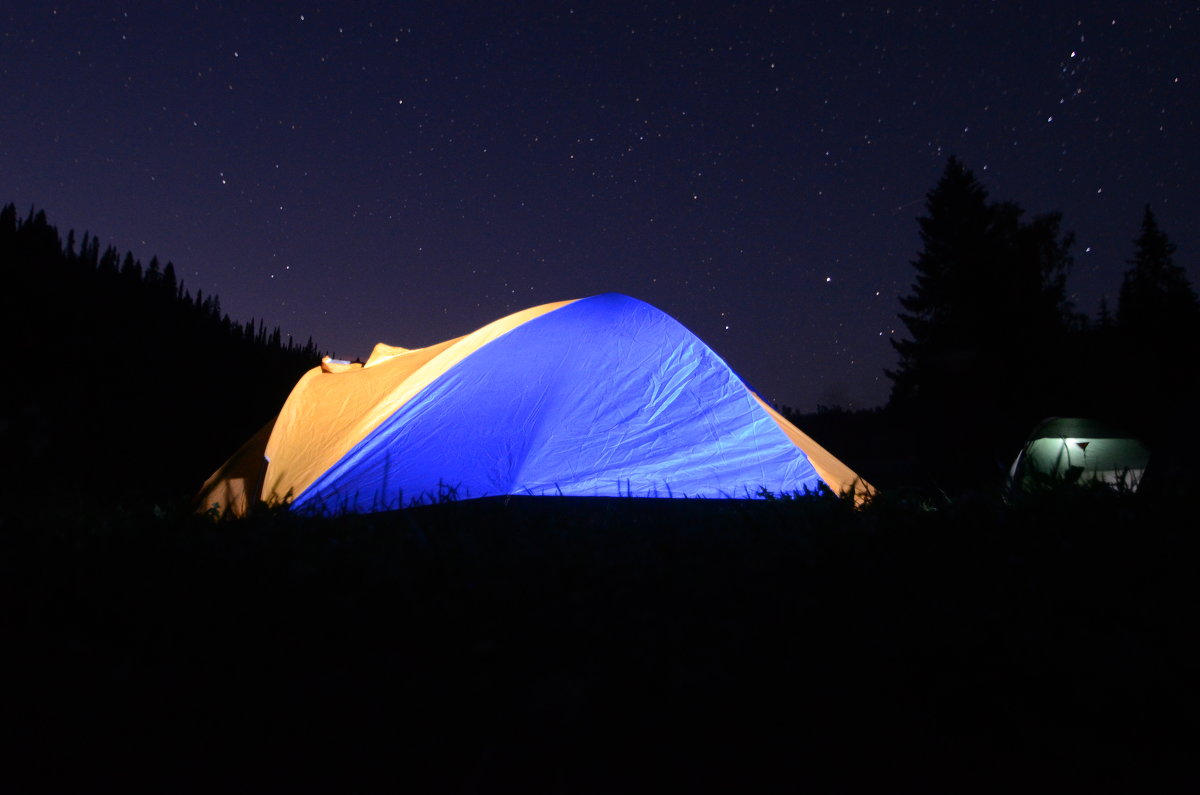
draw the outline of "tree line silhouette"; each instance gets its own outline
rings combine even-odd
[[[141,504],[185,498],[246,438],[272,417],[300,375],[319,361],[321,353],[310,337],[302,346],[261,320],[235,321],[222,311],[218,296],[187,289],[171,263],[152,258],[147,265],[86,233],[79,240],[71,230],[64,239],[40,210],[21,217],[12,203],[0,210],[0,265],[7,288],[1,293],[3,326],[9,356],[0,430],[11,470],[3,485],[6,502],[52,496],[54,500]]]
[[[1067,291],[1073,235],[1063,232],[1061,212],[1028,217],[1018,203],[991,200],[985,187],[961,161],[951,157],[937,185],[927,195],[925,215],[918,219],[922,248],[913,262],[916,277],[908,294],[900,298],[906,337],[892,342],[899,355],[898,367],[887,373],[893,385],[889,401],[883,409],[857,413],[834,410],[795,418],[802,426],[859,465],[868,478],[874,470],[879,484],[924,482],[951,492],[997,484],[1033,425],[1048,416],[1081,416],[1107,420],[1146,440],[1153,449],[1152,470],[1168,478],[1196,468],[1189,460],[1198,438],[1189,414],[1200,394],[1200,304],[1183,268],[1174,262],[1175,250],[1147,205],[1119,291],[1115,318],[1104,302],[1094,320],[1070,304]]]

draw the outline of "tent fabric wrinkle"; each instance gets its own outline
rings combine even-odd
[[[745,497],[816,489],[823,484],[840,493],[855,486],[861,496],[871,488],[852,471],[767,405],[718,355],[674,319],[647,304],[624,295],[606,294],[525,309],[457,339],[416,350],[378,344],[364,366],[334,374],[317,367],[302,377],[283,407],[263,451],[269,457],[260,498],[290,502],[294,510],[370,511],[394,508],[447,495],[469,498],[509,494],[563,496]]]

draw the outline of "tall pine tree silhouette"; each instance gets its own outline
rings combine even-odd
[[[1200,359],[1200,304],[1183,268],[1174,262],[1175,247],[1161,229],[1149,205],[1144,210],[1140,230],[1134,241],[1134,251],[1120,289],[1116,319],[1117,343],[1111,352],[1121,380],[1113,387],[1129,424],[1149,439],[1160,463],[1165,460],[1172,469],[1189,466],[1198,438],[1192,417],[1196,401],[1200,399],[1200,377],[1197,373],[1197,363]]]
[[[1117,321],[1122,330],[1133,337],[1157,344],[1170,344],[1169,335],[1195,333],[1200,326],[1200,304],[1183,268],[1173,262],[1176,248],[1160,229],[1150,206],[1145,205],[1139,236],[1135,240],[1135,254],[1128,264],[1132,267],[1125,273],[1119,295]]]
[[[955,158],[950,158],[940,180],[927,196],[926,215],[918,219],[923,247],[913,264],[917,274],[910,294],[901,298],[901,317],[909,337],[892,342],[899,354],[898,369],[887,374],[894,381],[889,408],[907,414],[922,425],[929,467],[946,466],[944,474],[956,474],[972,480],[997,472],[999,462],[1041,413],[1050,411],[1059,390],[1054,366],[1072,317],[1065,296],[1065,281],[1070,262],[1071,235],[1061,233],[1061,215],[1054,213],[1023,220],[1023,210],[1012,202],[992,202],[974,174]]]

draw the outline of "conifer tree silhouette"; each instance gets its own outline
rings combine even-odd
[[[1142,433],[1157,449],[1158,461],[1170,461],[1167,468],[1195,470],[1192,458],[1198,435],[1191,417],[1200,394],[1200,302],[1182,267],[1174,263],[1175,246],[1161,229],[1149,204],[1144,209],[1139,233],[1134,242],[1134,252],[1120,287],[1116,317],[1116,340],[1109,353],[1116,376],[1110,390],[1116,411],[1122,411],[1126,424]]]
[[[1150,206],[1145,205],[1139,236],[1135,240],[1135,253],[1124,276],[1119,295],[1117,321],[1122,330],[1133,337],[1169,344],[1165,337],[1174,334],[1195,334],[1200,327],[1200,304],[1183,268],[1174,263],[1175,246],[1160,229]]]
[[[53,355],[54,367],[21,366],[11,369],[7,389],[0,392],[0,443],[11,460],[20,462],[14,474],[0,483],[0,499],[44,500],[62,494],[64,473],[82,473],[70,480],[71,499],[140,500],[189,496],[227,455],[273,415],[300,375],[320,361],[320,349],[310,341],[304,348],[283,344],[281,332],[256,336],[222,313],[218,296],[197,291],[194,299],[177,279],[175,265],[153,258],[145,270],[133,256],[108,245],[101,256],[99,237],[85,232],[75,247],[73,232],[64,241],[42,212],[32,210],[22,219],[12,204],[0,208],[0,270],[8,288],[0,293],[0,321],[7,345],[31,362]]]
[[[926,427],[928,441],[939,435],[942,443],[929,445],[929,456],[965,471],[958,462],[1003,454],[1052,401],[1055,366],[1073,316],[1064,291],[1072,236],[1061,232],[1061,214],[1051,213],[1024,220],[1022,208],[1011,202],[993,202],[972,172],[953,156],[926,201],[926,215],[918,219],[923,248],[912,263],[917,274],[910,293],[900,299],[908,337],[892,341],[900,357],[897,369],[887,373],[894,383],[888,407],[915,415]]]

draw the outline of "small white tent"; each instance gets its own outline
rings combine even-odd
[[[1037,426],[1016,458],[1010,470],[1010,483],[1015,487],[1025,487],[1035,482],[1039,477],[1061,479],[1070,482],[1097,481],[1136,490],[1142,479],[1151,454],[1142,442],[1128,434],[1098,421],[1078,418],[1050,418]]]

